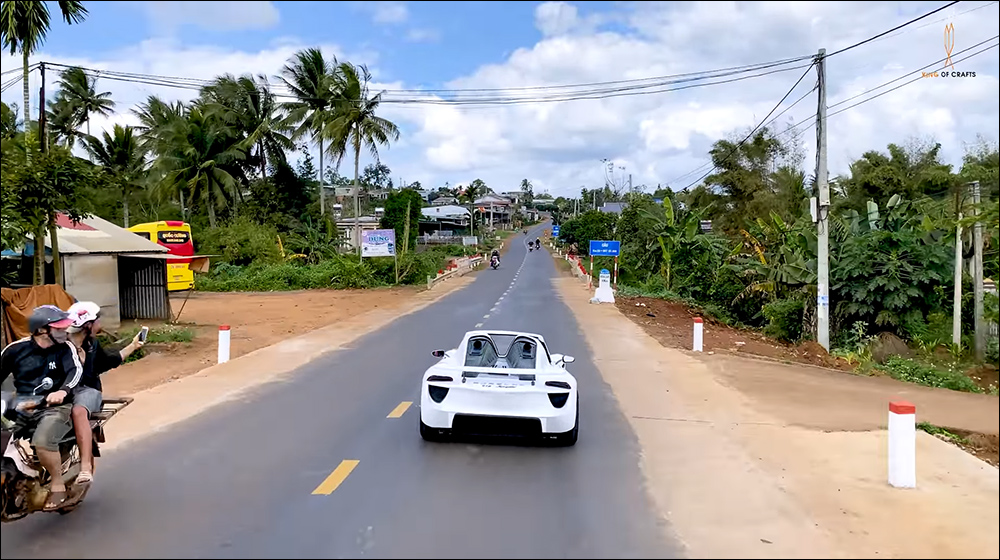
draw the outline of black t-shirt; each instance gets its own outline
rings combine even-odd
[[[40,394],[46,394],[59,390],[70,392],[79,384],[83,371],[83,365],[77,353],[77,349],[69,342],[56,344],[47,348],[40,347],[33,338],[29,337],[13,342],[0,352],[0,383],[13,376],[16,393],[30,395],[46,376],[53,380],[53,388]]]
[[[83,366],[83,372],[80,385],[93,388],[98,390],[102,390],[100,375],[123,364],[120,351],[111,350],[103,348],[97,339],[86,339],[82,346],[86,356]]]

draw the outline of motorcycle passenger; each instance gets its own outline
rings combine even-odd
[[[12,343],[0,352],[0,383],[12,375],[16,392],[20,395],[32,395],[42,384],[45,377],[52,379],[52,387],[38,394],[45,397],[46,406],[22,413],[18,421],[23,425],[34,426],[31,442],[36,451],[39,462],[51,476],[50,493],[45,502],[44,511],[57,510],[67,498],[67,490],[61,476],[62,464],[59,443],[72,431],[70,395],[81,379],[83,368],[76,350],[68,340],[67,328],[73,323],[67,313],[53,305],[43,305],[34,309],[28,320],[30,336]]]
[[[72,419],[81,461],[80,472],[76,479],[76,483],[81,484],[92,482],[94,469],[93,434],[90,424],[90,417],[101,410],[103,399],[100,375],[119,366],[136,350],[143,346],[138,333],[127,346],[120,351],[109,350],[102,347],[96,336],[101,332],[100,315],[100,306],[93,302],[77,302],[70,307],[68,312],[73,324],[68,328],[69,338],[76,349],[83,364],[83,373],[79,384],[73,392]]]

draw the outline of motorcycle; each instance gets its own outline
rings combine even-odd
[[[45,406],[45,397],[37,395],[41,391],[47,391],[53,387],[53,379],[46,377],[30,396],[20,396],[4,393],[1,400],[0,419],[2,426],[0,433],[0,449],[4,449],[0,470],[0,522],[11,522],[43,509],[49,493],[52,477],[40,464],[30,440],[33,430],[16,421],[20,414]],[[61,476],[67,487],[67,499],[60,508],[53,510],[65,515],[77,508],[89,491],[90,483],[75,484],[75,480],[80,471],[80,455],[74,432],[72,431],[58,444],[63,466]],[[99,443],[105,443],[103,427],[109,419],[131,403],[133,398],[104,398],[101,412],[93,414],[90,422],[94,437],[93,454],[95,458],[99,456]]]
[[[529,244],[529,252],[532,252],[534,250],[534,246],[533,244]]]
[[[491,262],[490,266],[495,270],[499,267],[500,261],[499,262],[499,257],[495,256],[491,257]]]

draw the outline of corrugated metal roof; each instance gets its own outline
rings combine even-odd
[[[422,212],[425,217],[432,218],[448,217],[450,218],[462,216],[469,216],[469,210],[460,206],[446,205],[422,208]]]
[[[56,220],[58,231],[60,254],[81,254],[154,253],[167,253],[168,249],[132,232],[96,216],[85,218],[76,223],[72,222],[68,216],[59,213]],[[48,234],[45,239],[45,246],[51,249],[51,241]]]

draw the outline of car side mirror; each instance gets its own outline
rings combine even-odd
[[[568,355],[564,355],[562,359],[563,363],[565,364],[569,364],[574,362],[575,361],[575,357]]]
[[[445,355],[445,351],[443,350],[435,350],[432,352],[432,356],[439,358],[443,357]]]

